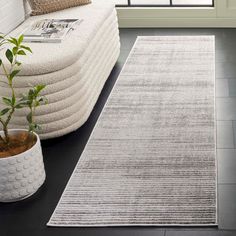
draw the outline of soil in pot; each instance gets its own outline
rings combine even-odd
[[[37,137],[32,133],[31,133],[24,131],[20,131],[18,132],[13,134],[9,134],[9,143],[7,146],[1,139],[0,142],[0,158],[4,158],[16,155],[24,152],[30,149],[36,143],[37,139]]]

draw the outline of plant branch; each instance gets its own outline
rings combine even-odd
[[[9,78],[9,76],[6,69],[5,65],[2,63],[2,67],[4,72],[4,74],[7,78],[8,80]]]
[[[0,140],[4,143],[5,143],[5,139],[0,135]]]
[[[5,124],[1,117],[0,118],[0,122],[4,127]]]
[[[40,128],[35,122],[34,115],[35,117],[36,108],[46,102],[39,94],[45,87],[45,85],[37,85],[29,90],[27,95],[23,95],[21,99],[16,97],[15,90],[13,85],[15,76],[20,72],[20,67],[21,63],[17,61],[18,55],[26,55],[26,51],[33,53],[30,48],[22,44],[24,36],[22,35],[18,38],[12,38],[14,37],[7,38],[0,36],[0,44],[0,48],[3,43],[10,43],[14,47],[11,49],[6,49],[5,55],[9,63],[10,63],[8,67],[0,58],[0,67],[2,67],[4,75],[7,81],[0,81],[2,83],[8,85],[10,97],[3,97],[3,103],[7,106],[1,112],[0,123],[3,127],[4,135],[0,136],[0,143],[2,142],[4,143],[3,148],[10,152],[12,147],[11,137],[9,135],[8,126],[16,109],[20,109],[24,107],[29,107],[30,113],[26,116],[29,126],[29,135],[27,138],[27,143],[29,138],[33,137],[31,133]],[[0,144],[0,150],[2,147]]]

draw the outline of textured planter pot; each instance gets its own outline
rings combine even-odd
[[[39,137],[36,133],[37,140],[33,147],[26,151],[17,155],[12,156],[4,158],[0,158],[0,202],[12,202],[22,200],[30,196],[35,193],[44,182],[46,177],[45,172],[42,153],[40,141]],[[27,130],[17,130],[12,129],[9,133],[13,134],[13,133],[25,131]],[[1,130],[0,134],[2,134]]]

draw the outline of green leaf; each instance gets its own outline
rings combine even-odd
[[[20,36],[18,39],[18,45],[20,45],[23,41],[24,37],[25,36],[21,35]]]
[[[20,109],[24,107],[28,106],[28,102],[19,102],[15,107],[16,109]]]
[[[18,66],[19,66],[23,63],[17,61],[16,64]]]
[[[34,97],[34,93],[35,94],[33,89],[30,89],[28,92],[28,99],[32,99]]]
[[[31,125],[32,121],[32,116],[31,111],[26,117],[27,120]]]
[[[40,103],[44,101],[44,98],[42,97],[40,97],[38,101],[39,103],[40,101]]]
[[[7,49],[6,53],[5,54],[10,63],[12,64],[13,60],[13,55],[10,49]]]
[[[18,50],[18,47],[13,47],[12,51],[14,55],[16,55]]]
[[[32,53],[32,50],[30,49],[31,48],[23,45],[21,45],[20,48],[22,48]]]
[[[21,98],[18,103],[20,105],[25,106],[29,104],[29,100],[26,98]]]
[[[40,105],[39,101],[36,100],[34,104],[34,107],[38,107]]]
[[[9,112],[10,110],[10,108],[6,108],[0,111],[0,116],[2,116]]]
[[[9,39],[7,39],[7,41],[13,44],[15,44],[15,42],[13,40]]]
[[[38,85],[34,87],[35,91],[35,96],[37,97],[40,92],[47,86],[45,85],[41,84],[43,85]]]
[[[21,97],[20,102],[24,102],[28,100],[27,96],[24,94],[22,94],[22,99]]]
[[[15,109],[20,109],[24,107],[22,104],[17,104],[15,107]]]
[[[0,58],[0,67],[2,64],[2,60]]]
[[[8,98],[4,97],[2,97],[3,102],[8,106],[12,106],[12,100]]]
[[[40,104],[47,104],[48,102],[47,98],[45,97],[40,97],[38,101]]]
[[[12,37],[10,38],[14,43],[14,44],[18,46],[18,40],[16,38]]]
[[[12,71],[12,73],[10,75],[10,79],[12,80],[20,71],[21,70],[16,70]]]
[[[7,42],[3,40],[0,42],[0,47],[5,44],[7,44]]]
[[[11,103],[13,107],[15,105],[16,99],[15,97],[12,97]]]
[[[15,45],[18,46],[18,42],[15,38],[11,37],[11,38],[6,40],[9,42],[10,42],[10,43]]]
[[[39,92],[45,88],[47,86],[43,84],[42,84],[40,85],[35,86],[36,90]]]
[[[26,55],[26,54],[24,50],[20,50],[16,53],[19,55]]]
[[[28,103],[26,102],[22,103],[24,102],[20,103],[18,103],[15,107],[15,109],[20,109],[24,107],[28,107]]]
[[[35,124],[35,130],[37,131],[41,130],[41,126],[37,124]]]
[[[32,131],[37,131],[41,130],[41,128],[38,124],[32,123],[30,123],[29,126],[29,130]]]

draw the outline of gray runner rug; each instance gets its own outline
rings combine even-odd
[[[152,226],[174,225],[197,226],[217,225],[217,188],[215,118],[215,61],[214,36],[147,36],[138,38],[120,75],[101,114],[79,161],[57,206],[48,224],[50,226]]]

